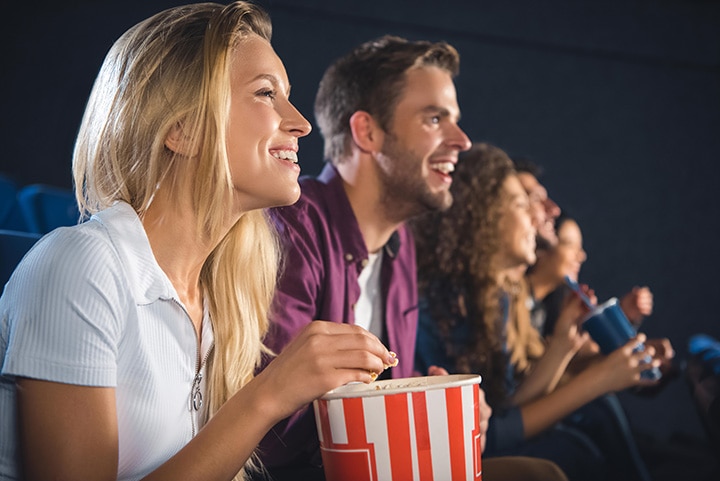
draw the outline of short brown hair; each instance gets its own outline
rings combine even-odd
[[[403,91],[407,72],[411,67],[434,66],[446,70],[454,77],[459,73],[459,55],[455,48],[445,42],[411,41],[395,36],[386,35],[375,40],[364,43],[336,61],[327,69],[320,83],[315,102],[315,117],[325,142],[324,153],[325,159],[336,164],[348,153],[350,134],[349,121],[354,112],[361,110],[370,113],[386,132],[391,123],[395,107]]]

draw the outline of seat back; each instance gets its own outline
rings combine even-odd
[[[42,235],[32,233],[7,230],[0,230],[0,293],[17,265],[27,252]]]
[[[80,216],[76,201],[73,193],[70,189],[66,189],[40,184],[33,184],[21,188],[18,194],[18,201],[26,222],[29,232],[44,234],[52,230],[56,227],[74,225],[78,223]]]
[[[16,230],[23,231],[27,229],[24,217],[21,212],[17,197],[18,193],[18,186],[14,179],[0,173],[0,229]]]
[[[689,356],[686,361],[685,372],[691,394],[701,422],[720,459],[720,340],[703,333],[699,333],[691,336],[688,342],[688,350]]]

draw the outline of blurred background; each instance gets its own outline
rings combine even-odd
[[[493,143],[514,156],[526,156],[545,169],[541,179],[553,199],[579,221],[589,257],[579,279],[594,288],[600,300],[624,294],[634,285],[649,285],[654,294],[655,309],[642,328],[650,337],[669,337],[677,351],[677,365],[683,367],[689,336],[701,332],[720,338],[720,317],[714,304],[720,290],[717,234],[720,230],[717,195],[720,178],[720,2],[684,0],[648,1],[490,0],[486,1],[350,0],[339,2],[319,0],[289,1],[259,1],[270,13],[274,26],[273,45],[284,62],[293,87],[291,101],[314,124],[312,108],[317,83],[330,62],[363,41],[388,33],[415,39],[446,40],[459,50],[462,64],[457,84],[463,127],[473,140]],[[63,188],[71,188],[70,164],[74,139],[91,85],[108,48],[127,28],[158,10],[185,2],[155,0],[20,2],[1,18],[2,73],[0,87],[0,171],[22,185],[42,183]],[[685,378],[681,375],[652,397],[623,392],[621,398],[634,427],[648,435],[651,441],[664,440],[691,447],[707,440]],[[300,143],[300,162],[305,174],[317,174],[322,166],[322,141],[317,129]]]

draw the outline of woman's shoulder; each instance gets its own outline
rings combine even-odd
[[[51,264],[58,265],[66,265],[70,267],[79,263],[84,264],[94,259],[98,262],[104,262],[114,256],[115,250],[107,231],[96,220],[92,219],[78,225],[58,228],[45,235],[35,244],[23,261],[46,265]]]
[[[97,215],[82,223],[74,226],[60,227],[43,236],[28,252],[18,265],[10,280],[17,278],[16,282],[24,280],[49,282],[53,281],[68,283],[99,276],[109,276],[118,277],[125,268],[122,259],[122,242],[109,226],[108,215]]]

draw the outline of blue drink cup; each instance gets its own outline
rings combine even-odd
[[[588,332],[592,338],[598,345],[603,354],[609,354],[625,344],[637,334],[631,324],[618,304],[617,298],[614,297],[591,310],[582,322],[582,328]],[[642,372],[641,377],[645,379],[658,380],[661,376],[660,370],[655,366]],[[635,352],[644,351],[644,344],[636,347]],[[643,361],[649,363],[653,360],[649,355]]]

